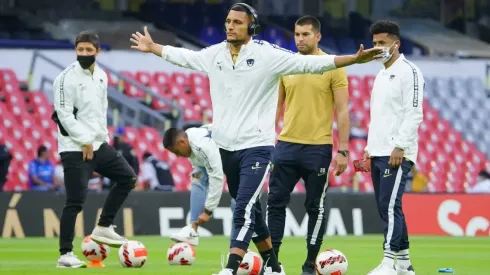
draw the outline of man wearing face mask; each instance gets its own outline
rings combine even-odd
[[[367,146],[365,150],[364,160],[369,162],[378,210],[384,225],[384,257],[381,264],[368,274],[373,275],[415,275],[415,271],[410,262],[408,233],[401,203],[408,174],[416,161],[418,152],[418,128],[423,119],[423,106],[424,81],[423,75],[419,68],[399,53],[400,43],[400,29],[396,23],[389,21],[378,21],[372,25],[370,30],[373,36],[373,46],[383,49],[383,57],[379,60],[385,65],[376,76],[371,95],[370,121]],[[395,267],[395,258],[397,263]]]
[[[58,124],[58,149],[64,169],[64,180],[66,192],[66,201],[62,213],[60,223],[59,249],[60,255],[57,265],[58,268],[77,268],[86,267],[85,262],[79,260],[73,253],[73,243],[75,224],[77,216],[81,210],[86,197],[88,181],[94,171],[116,182],[109,192],[97,225],[91,234],[91,238],[96,242],[106,244],[113,247],[119,247],[128,240],[115,232],[113,222],[115,216],[131,190],[135,187],[136,175],[130,165],[112,147],[108,145],[109,139],[107,127],[107,75],[95,62],[96,57],[100,52],[100,44],[98,36],[92,32],[84,31],[77,35],[75,43],[75,51],[77,55],[77,61],[68,66],[55,80],[53,85],[54,99],[54,112],[51,118]]]

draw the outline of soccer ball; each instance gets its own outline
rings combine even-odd
[[[98,244],[91,239],[91,235],[87,235],[84,239],[81,246],[82,252],[82,253],[86,258],[88,261],[93,262],[100,262],[104,260],[108,255],[110,251],[110,247],[104,244]]]
[[[119,254],[118,252],[120,264],[124,267],[135,268],[139,268],[143,266],[147,260],[147,251],[145,247],[141,242],[137,241],[128,241],[119,248]]]
[[[260,255],[255,252],[251,250],[248,250],[246,254],[245,254],[241,263],[237,271],[237,275],[258,275],[261,273],[262,265],[262,259]]]
[[[186,243],[176,243],[171,245],[168,249],[167,254],[167,259],[170,265],[191,265],[194,263],[195,259],[195,252],[194,247]]]
[[[316,259],[316,269],[318,274],[323,275],[343,275],[347,274],[348,264],[347,259],[343,253],[335,249],[327,249],[318,255]]]

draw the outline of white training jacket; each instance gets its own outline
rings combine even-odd
[[[189,158],[194,168],[200,167],[204,167],[208,175],[209,185],[205,205],[205,209],[212,211],[216,209],[219,203],[223,189],[224,180],[224,176],[219,148],[211,137],[210,131],[204,126],[200,128],[190,128],[186,130],[192,153],[190,158]]]
[[[83,70],[78,61],[76,61],[69,66],[60,74],[56,78],[53,85],[54,101],[54,109],[58,117],[60,123],[68,135],[63,135],[60,125],[58,125],[58,152],[75,151],[82,151],[81,145],[92,144],[94,151],[99,149],[100,145],[104,142],[109,142],[107,126],[107,109],[108,105],[107,94],[107,75],[99,66],[95,65],[93,76],[89,70]],[[77,109],[76,117],[73,113]]]
[[[164,45],[162,52],[162,58],[167,61],[183,67],[207,73],[210,81],[210,91],[213,109],[213,127],[212,132],[213,138],[219,147],[229,151],[235,151],[254,147],[275,145],[275,120],[280,76],[284,75],[314,73],[320,73],[336,69],[334,61],[334,55],[305,55],[297,54],[261,40],[250,40],[248,44],[242,46],[235,65],[233,63],[227,41],[196,51]]]
[[[404,150],[404,157],[416,163],[418,151],[418,128],[423,119],[423,98],[425,82],[423,75],[419,68],[409,61],[401,54],[399,58],[387,69],[383,67],[376,77],[371,94],[370,121],[367,146],[366,149],[370,156],[390,156],[394,148],[397,147]]]

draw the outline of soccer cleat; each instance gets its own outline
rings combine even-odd
[[[176,242],[185,242],[193,246],[197,246],[198,245],[199,237],[198,233],[189,225],[184,227],[177,233],[172,234],[171,239],[172,240]]]
[[[401,269],[398,265],[396,268],[397,275],[415,275],[415,273],[414,269],[412,265],[411,265],[405,270],[406,269]]]
[[[302,267],[302,271],[301,275],[316,275],[316,271],[314,266],[309,264],[304,264]]]
[[[61,255],[58,260],[57,264],[57,268],[86,268],[87,266],[85,262],[78,259],[76,255],[75,256],[73,252],[68,252],[68,253]]]
[[[379,265],[374,269],[367,274],[369,275],[397,275],[397,271],[395,270],[394,266],[390,266],[382,263]]]
[[[266,267],[265,266],[263,275],[286,275],[286,274],[282,265],[279,267],[281,267],[281,271],[279,272],[273,272],[271,267]]]
[[[233,270],[231,269],[226,269],[226,268],[222,270],[217,274],[211,274],[214,275],[234,275],[233,272]]]
[[[93,231],[91,235],[91,239],[95,242],[99,244],[105,244],[111,247],[115,247],[117,248],[121,246],[128,241],[127,239],[121,236],[117,233],[115,232],[114,228],[116,228],[115,224],[107,227],[96,226]]]

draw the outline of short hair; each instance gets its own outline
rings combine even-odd
[[[308,25],[312,25],[312,28],[317,32],[321,32],[321,24],[319,20],[315,17],[310,15],[306,15],[298,19],[295,24],[301,26]]]
[[[149,152],[147,150],[143,155],[143,160],[145,160],[153,155]]]
[[[387,33],[388,35],[392,35],[397,37],[399,40],[400,36],[400,28],[398,24],[392,21],[386,20],[379,20],[377,21],[371,25],[370,29],[370,33],[373,35],[383,33]]]
[[[75,47],[79,44],[77,43],[86,42],[91,43],[97,49],[101,48],[100,47],[100,41],[98,36],[95,32],[91,31],[82,31],[76,36],[75,43]]]
[[[238,4],[234,4],[230,9],[230,11],[233,10],[233,11],[244,12],[247,14],[251,22],[254,22],[255,20],[253,15],[251,11],[242,5]]]
[[[38,147],[37,154],[38,157],[42,157],[41,156],[44,152],[48,151],[48,148],[46,146],[42,145]]]
[[[164,148],[168,148],[174,146],[176,142],[178,137],[186,133],[185,132],[185,131],[181,129],[175,128],[169,128],[164,134],[163,138],[163,142]]]

